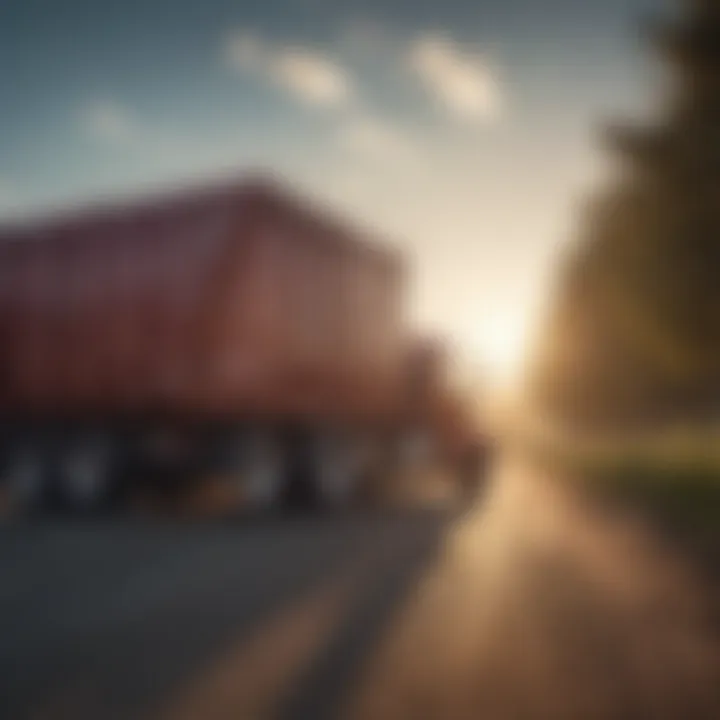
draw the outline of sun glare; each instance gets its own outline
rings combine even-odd
[[[490,382],[498,389],[503,391],[515,389],[521,379],[525,365],[527,348],[527,328],[520,318],[503,315],[496,315],[483,325],[480,329],[481,334],[478,340],[482,354],[481,358],[489,377]]]

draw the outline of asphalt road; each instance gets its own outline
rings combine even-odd
[[[462,514],[440,509],[308,520],[174,524],[154,522],[17,526],[0,530],[0,718],[146,718],[154,720],[309,720],[336,718],[343,720],[625,720],[716,720],[720,715],[720,656],[718,600],[683,558],[630,518],[609,516],[569,490],[571,485],[510,460],[499,465],[486,497]]]
[[[451,518],[447,510],[420,510],[350,517],[170,523],[159,521],[75,522],[15,525],[0,529],[0,718],[47,718],[212,717],[272,716],[294,718],[336,715],[358,666],[438,548]],[[217,686],[226,670],[231,696]]]

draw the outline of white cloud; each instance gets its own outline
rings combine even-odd
[[[407,134],[390,124],[377,118],[367,116],[350,119],[340,126],[336,139],[340,148],[361,157],[394,161],[416,161],[418,157],[417,148]]]
[[[410,69],[416,74],[427,90],[446,110],[459,119],[471,121],[496,119],[502,110],[503,100],[500,85],[483,57],[465,51],[448,38],[438,35],[430,34],[417,39],[410,45],[407,58]]]
[[[226,63],[233,69],[244,71],[260,69],[267,60],[267,47],[261,38],[249,31],[241,31],[230,36],[223,47],[223,53]]]
[[[272,75],[277,82],[299,98],[312,104],[328,106],[344,105],[352,96],[352,84],[346,71],[338,64],[326,56],[304,49],[287,49],[280,52],[270,64]]]
[[[137,130],[137,124],[131,112],[122,105],[112,100],[99,100],[91,103],[82,109],[80,118],[83,131],[93,139],[112,144],[124,144],[133,138]]]
[[[331,57],[314,49],[302,47],[276,47],[251,32],[238,32],[231,36],[222,48],[225,60],[231,68],[245,72],[252,72],[258,74],[302,101],[314,105],[329,107],[343,106],[353,97],[353,81],[346,69]]]

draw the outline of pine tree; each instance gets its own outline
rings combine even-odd
[[[622,171],[614,186],[593,203],[585,219],[585,234],[567,261],[560,282],[558,301],[535,382],[541,397],[557,413],[576,420],[642,420],[716,413],[720,406],[720,0],[685,0],[684,18],[674,23],[656,23],[651,29],[651,38],[671,70],[665,107],[655,127],[617,126],[606,133],[609,143],[622,162]]]

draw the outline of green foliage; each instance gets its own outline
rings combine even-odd
[[[688,426],[645,435],[621,435],[585,438],[569,435],[544,440],[536,438],[524,447],[557,476],[579,484],[590,494],[635,511],[675,533],[679,533],[715,552],[720,549],[720,428],[703,428]]]
[[[716,280],[720,261],[720,73],[707,72],[707,58],[693,47],[699,29],[720,47],[720,24],[699,7],[677,34],[688,48],[683,57],[683,72],[676,73],[679,82],[670,95],[673,101],[659,127],[646,130],[625,129],[617,134],[617,144],[625,160],[624,171],[615,186],[596,199],[586,217],[581,238],[566,261],[560,279],[555,311],[537,367],[535,388],[541,404],[557,415],[580,422],[620,422],[716,415],[720,401],[720,283]]]

